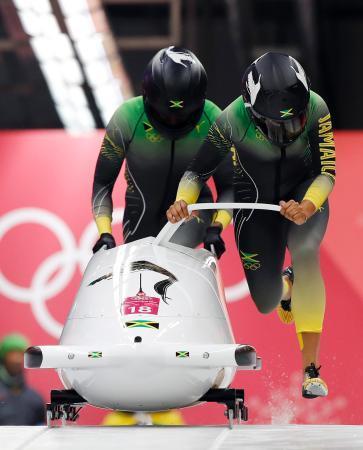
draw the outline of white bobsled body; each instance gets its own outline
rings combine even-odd
[[[201,357],[208,349],[208,344],[233,344],[234,340],[225,311],[225,302],[216,275],[216,262],[209,252],[202,250],[192,250],[170,244],[170,248],[154,246],[152,237],[108,250],[101,250],[94,255],[85,272],[80,289],[61,336],[60,345],[87,346],[95,366],[87,368],[64,368],[59,371],[66,388],[73,388],[92,405],[123,410],[157,410],[184,406],[196,402],[211,386],[226,387],[231,383],[235,371],[235,367],[194,367],[187,364],[193,356],[190,345],[205,344],[205,351],[201,351]],[[114,349],[125,345],[125,357],[120,356],[119,365],[111,367],[96,367],[107,355],[107,349]],[[159,267],[173,275],[176,280],[167,288],[164,300],[154,289],[155,284],[167,280],[168,276],[158,272]],[[160,344],[175,344],[168,354],[170,365]],[[140,274],[142,290],[146,295],[137,297],[140,287]],[[189,356],[177,356],[177,352],[189,352]],[[139,264],[140,270],[133,270]],[[72,361],[76,364],[76,355]]]

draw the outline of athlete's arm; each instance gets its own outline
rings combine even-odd
[[[112,233],[112,226],[111,228],[113,206],[112,199],[112,191],[125,157],[125,142],[127,142],[127,128],[122,121],[122,106],[115,113],[107,127],[97,162],[94,176],[92,200],[92,209],[94,218],[98,229],[99,235]]]
[[[280,202],[282,215],[299,225],[305,223],[325,202],[333,189],[335,181],[335,170],[336,166],[334,137],[330,113],[326,104],[322,98],[316,94],[312,92],[312,104],[310,112],[311,116],[308,122],[308,134],[314,174],[315,178],[307,190],[302,201],[299,203],[292,200],[288,202]]]
[[[234,198],[233,181],[233,172],[232,159],[229,153],[221,162],[214,173],[213,178],[217,192],[217,202],[224,202],[228,203],[233,202]],[[218,119],[219,129],[223,130],[221,134],[223,135],[222,145],[226,145],[229,150],[230,146],[230,142],[226,142],[225,134],[231,136],[231,129],[227,130],[226,123],[230,122],[223,118],[228,113],[224,113],[223,117],[220,117],[222,112],[218,106],[214,105],[206,114],[210,128]],[[232,210],[217,210],[214,216],[209,235],[215,235],[215,227],[218,227],[218,231],[219,233],[228,226],[232,219]],[[219,141],[221,137],[218,133]],[[208,241],[208,232],[206,238]],[[205,241],[205,245],[209,249]],[[216,143],[218,142],[214,139]]]
[[[167,217],[170,222],[175,223],[190,216],[187,209],[188,204],[196,203],[203,185],[216,170],[219,165],[228,153],[232,145],[231,141],[227,139],[222,131],[224,122],[222,114],[218,120],[213,124],[209,131],[206,139],[188,169],[184,174],[179,184],[175,203],[167,210]]]
[[[315,164],[315,168],[317,175],[305,194],[304,199],[309,201],[314,204],[316,210],[320,208],[327,199],[333,189],[335,183],[336,167],[335,145],[331,117],[329,112],[324,102],[325,108],[320,107],[321,112],[314,128],[309,133],[309,140],[313,156],[313,160]]]
[[[213,176],[217,192],[217,202],[219,203],[223,202],[226,203],[230,203],[234,201],[233,178],[233,170],[232,159],[229,153],[222,161],[219,165]],[[219,225],[224,229],[228,226],[232,219],[232,210],[218,210],[215,215],[213,223]]]

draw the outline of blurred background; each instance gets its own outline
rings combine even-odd
[[[336,128],[356,129],[363,126],[360,108],[363,98],[361,86],[362,61],[360,44],[363,40],[363,2],[359,0],[103,0],[78,1],[59,0],[0,0],[0,59],[1,63],[0,84],[0,129],[77,128],[73,115],[77,113],[82,121],[80,128],[103,128],[116,104],[133,94],[139,94],[142,75],[146,64],[158,49],[171,45],[182,45],[195,52],[206,67],[209,79],[209,97],[223,108],[239,94],[241,74],[249,63],[268,50],[276,50],[289,53],[300,61],[311,79],[313,88],[326,98],[332,112]],[[72,99],[66,98],[66,92],[72,92]]]
[[[322,344],[322,362],[330,390],[330,397],[312,402],[301,400],[299,392],[299,355],[293,327],[283,327],[275,316],[260,317],[252,306],[234,246],[231,226],[226,233],[230,251],[223,257],[222,267],[236,340],[254,344],[264,359],[264,370],[260,373],[238,375],[235,385],[245,387],[252,423],[363,423],[363,413],[361,407],[363,366],[362,343],[363,291],[360,283],[363,219],[361,167],[363,163],[363,119],[360,106],[363,101],[361,44],[363,40],[363,1],[354,0],[0,0],[0,188],[1,192],[0,253],[0,339],[11,333],[21,333],[30,344],[56,344],[97,234],[91,215],[90,200],[93,174],[104,128],[117,106],[130,97],[138,95],[145,66],[158,49],[172,45],[183,45],[195,52],[208,71],[208,97],[223,108],[240,95],[242,71],[257,57],[270,50],[286,52],[298,59],[311,79],[312,88],[325,98],[331,111],[336,132],[338,168],[337,184],[331,198],[331,220],[321,254],[328,295],[325,333]],[[207,405],[183,410],[183,422],[194,423],[223,423],[222,406]],[[27,372],[26,378],[47,402],[50,389],[62,388],[56,374],[50,371]],[[121,217],[125,184],[120,178],[114,193],[117,217]],[[106,413],[90,408],[82,416],[81,423],[100,423]],[[62,266],[63,252],[73,255],[73,267]],[[121,228],[115,233],[121,243]]]

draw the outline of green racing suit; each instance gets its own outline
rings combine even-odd
[[[328,220],[328,196],[333,188],[335,180],[335,148],[330,113],[323,99],[311,90],[308,108],[307,123],[301,135],[293,142],[285,147],[279,147],[270,142],[255,125],[248,109],[244,104],[242,97],[238,98],[225,109],[210,129],[207,139],[180,182],[176,199],[195,204],[203,184],[219,166],[226,156],[232,154],[234,173],[234,193],[236,202],[253,202],[278,204],[280,200],[310,200],[318,210],[306,224],[298,226],[275,212],[252,210],[235,210],[234,215],[235,239],[252,297],[259,311],[265,314],[275,309],[281,299],[282,287],[281,274],[287,246],[291,254],[295,276],[292,298],[292,309],[298,334],[305,332],[321,332],[325,308],[325,290],[319,263],[319,247],[324,235]]]
[[[112,209],[112,191],[124,160],[126,161],[125,176],[127,182],[125,211],[123,221],[124,242],[129,242],[148,236],[156,236],[166,222],[165,212],[176,196],[179,181],[202,144],[212,124],[221,112],[219,108],[210,101],[206,100],[203,112],[194,129],[180,139],[174,140],[165,137],[152,126],[146,114],[142,96],[127,101],[118,108],[108,124],[95,170],[92,200],[92,209],[99,233],[111,233]],[[209,211],[205,211],[182,226],[174,236],[173,242],[194,247],[203,241],[206,229],[213,221],[221,223],[225,228],[231,219],[231,212],[222,210],[214,214]],[[219,201],[233,201],[233,171],[230,158],[226,158],[213,175]],[[203,182],[201,188],[200,202],[212,202],[213,198],[209,187]]]

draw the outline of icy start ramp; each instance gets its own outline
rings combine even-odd
[[[242,425],[231,430],[226,427],[95,427],[70,426],[61,428],[33,427],[0,427],[0,450],[68,450],[72,449],[103,450],[113,449],[142,450],[150,449],[165,450],[228,450],[232,449],[251,450],[340,450],[363,449],[363,426],[307,426],[297,425],[275,426]]]

